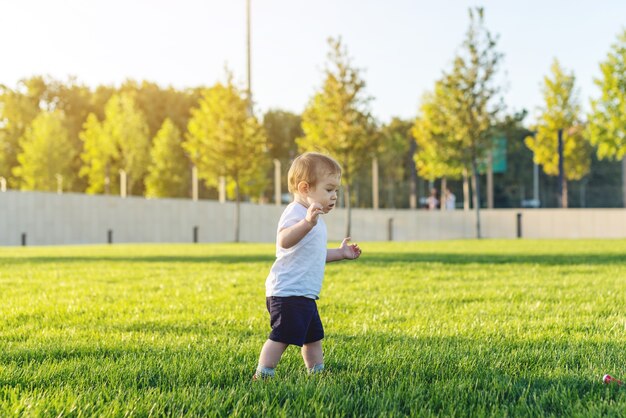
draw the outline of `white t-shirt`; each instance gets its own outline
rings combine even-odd
[[[288,249],[283,248],[276,244],[276,259],[266,280],[266,296],[302,296],[314,299],[319,299],[326,263],[327,247],[327,230],[321,214],[316,225],[295,245]],[[280,219],[277,230],[289,227],[297,223],[306,217],[307,209],[299,203],[293,202],[286,207]]]

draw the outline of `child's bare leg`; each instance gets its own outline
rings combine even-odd
[[[260,354],[257,370],[255,376],[259,378],[272,377],[274,374],[274,370],[281,358],[281,357],[288,345],[287,344],[274,341],[268,339],[264,344]]]
[[[319,340],[314,342],[303,345],[301,351],[304,362],[306,367],[310,373],[315,373],[323,370],[324,365],[322,345],[322,341]]]

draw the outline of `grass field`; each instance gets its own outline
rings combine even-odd
[[[589,241],[482,241],[419,242],[415,243],[360,243],[364,253],[359,261],[329,264],[319,305],[327,336],[324,342],[327,372],[319,376],[307,376],[298,349],[289,347],[272,382],[251,382],[259,351],[270,329],[264,298],[264,281],[273,259],[273,244],[173,245],[130,245],[0,249],[0,416],[372,416],[539,416],[548,415],[587,416],[625,415],[626,388],[600,383],[604,373],[626,378],[626,240]]]

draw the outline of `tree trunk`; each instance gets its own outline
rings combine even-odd
[[[625,154],[622,160],[622,191],[623,205],[625,209],[626,207],[626,156]]]
[[[472,177],[474,197],[474,203],[476,218],[476,238],[481,239],[480,209],[480,183],[478,175],[478,171],[476,159],[474,158],[472,161]]]
[[[273,159],[274,169],[274,195],[275,205],[279,207],[282,203],[281,178],[281,162],[277,159]]]
[[[351,213],[350,190],[350,186],[348,182],[349,181],[346,181],[346,185],[344,189],[344,197],[347,216],[346,225],[346,232],[345,237],[350,237],[351,235]]]
[[[494,207],[493,172],[493,153],[490,149],[488,157],[487,176],[487,205],[488,209],[493,209]]]
[[[466,169],[463,169],[463,195],[464,199],[463,201],[464,211],[469,211],[470,209],[470,194],[469,187],[468,174]]]
[[[415,140],[410,136],[410,146],[409,153],[410,157],[409,166],[411,172],[410,179],[410,186],[409,203],[410,209],[417,209],[417,178],[416,167],[414,157],[416,151],[417,145]]]
[[[372,205],[375,210],[379,209],[379,176],[378,161],[375,155],[372,160],[372,201],[373,199]]]
[[[562,190],[562,208],[568,208],[568,194],[567,181],[564,177],[563,179]]]
[[[440,202],[440,210],[444,212],[447,208],[447,201],[446,203],[447,197],[446,191],[447,187],[447,181],[445,177],[444,176],[441,180]]]
[[[236,197],[235,216],[234,222],[235,234],[235,242],[240,242],[240,201],[239,180],[237,176],[235,179],[235,193]]]

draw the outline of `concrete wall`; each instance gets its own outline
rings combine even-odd
[[[125,198],[76,194],[8,191],[0,194],[0,245],[22,245],[22,234],[26,234],[26,245],[89,244],[107,243],[108,231],[113,230],[113,243],[132,242],[193,242],[193,229],[198,226],[198,242],[226,242],[234,240],[234,220],[235,204],[230,202],[222,204],[214,201],[193,201],[185,199],[147,199],[136,197]],[[523,238],[626,238],[626,209],[500,209],[481,211],[482,237],[487,238],[517,238],[517,217],[520,213]],[[454,239],[475,238],[475,213],[462,211],[384,210],[353,209],[352,214],[352,237],[359,241],[386,241],[390,235],[394,241]],[[283,207],[242,203],[240,240],[247,242],[274,242],[276,226]],[[346,210],[337,209],[325,216],[330,240],[341,240],[345,234]]]

